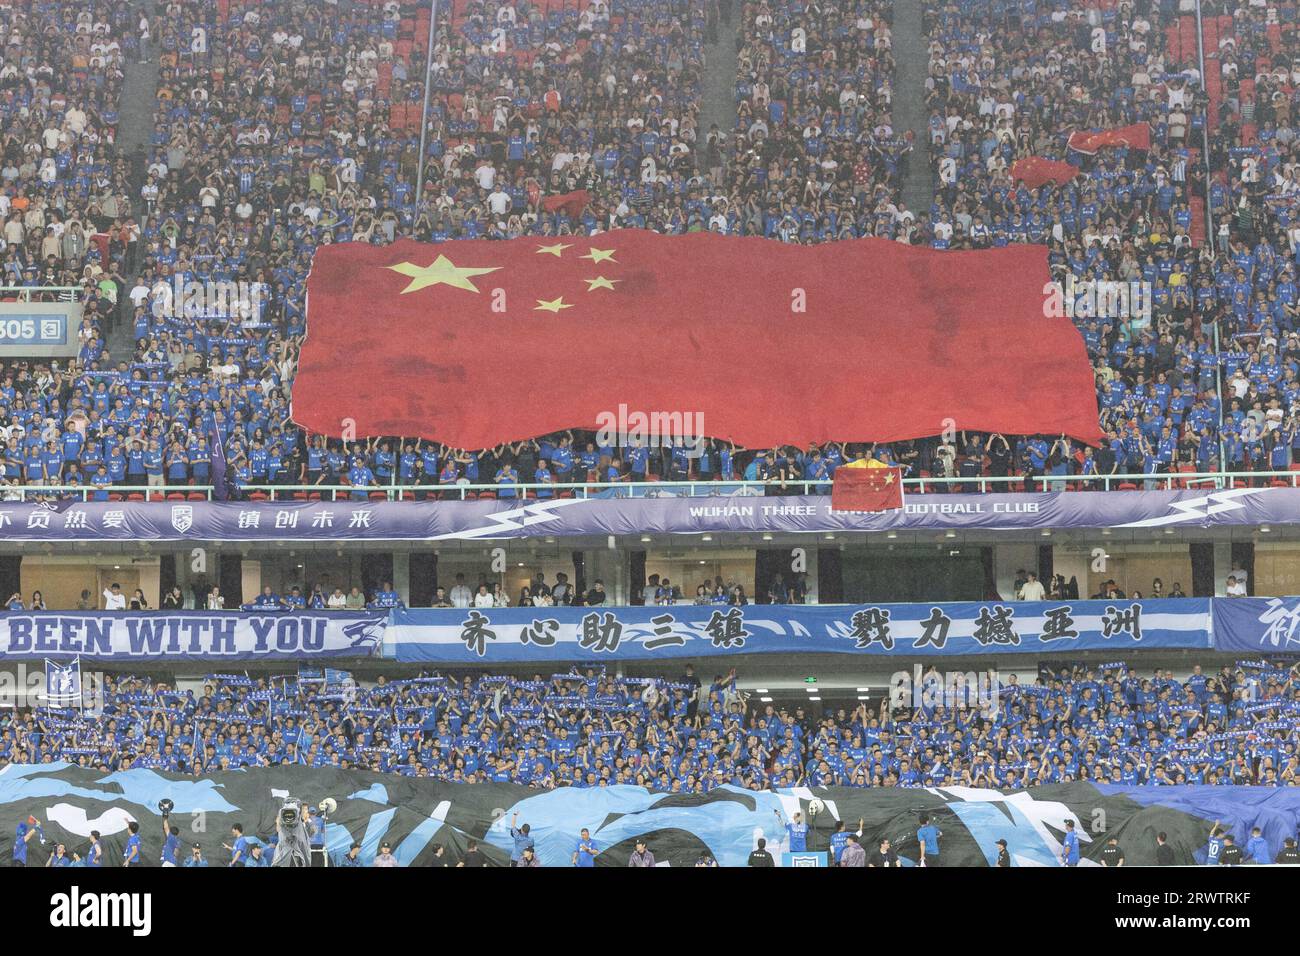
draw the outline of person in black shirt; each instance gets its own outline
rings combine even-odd
[[[690,685],[691,689],[688,693],[687,720],[693,722],[698,711],[701,682],[695,674],[693,665],[687,664],[685,674],[681,682]]]
[[[757,848],[748,856],[748,867],[774,867],[775,863],[771,853],[766,850],[766,842],[765,838],[759,838],[757,842]]]
[[[996,841],[997,848],[996,867],[1001,868],[1011,868],[1011,861],[1007,846],[1007,842],[1004,838]]]
[[[1223,835],[1224,846],[1220,853],[1219,860],[1219,865],[1234,866],[1240,865],[1243,861],[1243,855],[1240,847],[1236,846],[1232,836],[1228,834]]]
[[[441,843],[434,843],[431,848],[434,855],[428,865],[431,867],[448,867],[451,865],[449,857]]]
[[[1171,866],[1176,865],[1176,861],[1174,852],[1167,842],[1167,835],[1164,831],[1157,833],[1156,861],[1156,865],[1161,866]]]
[[[458,865],[458,867],[487,867],[487,860],[485,856],[478,848],[478,842],[472,839],[468,841],[466,853],[464,858]]]
[[[896,853],[891,848],[890,841],[886,838],[880,841],[878,850],[868,858],[868,867],[897,867],[901,865]]]
[[[1300,864],[1300,849],[1297,849],[1297,839],[1288,837],[1284,841],[1284,846],[1275,859],[1275,863],[1282,864]]]
[[[1118,843],[1118,838],[1112,835],[1100,852],[1100,860],[1102,865],[1108,867],[1118,867],[1123,865],[1125,857],[1123,852]]]

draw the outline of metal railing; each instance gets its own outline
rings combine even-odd
[[[317,498],[328,501],[365,500],[472,500],[482,498],[535,501],[562,498],[718,497],[771,495],[802,496],[829,495],[831,481],[684,480],[680,481],[398,485],[246,485],[237,501],[285,501]],[[1242,472],[1195,472],[1052,476],[1043,474],[1028,482],[1024,476],[924,477],[902,479],[905,490],[911,494],[1017,492],[1145,490],[1219,490],[1249,487],[1300,487],[1300,471],[1274,470]],[[130,485],[100,489],[93,486],[15,486],[4,488],[3,499],[12,502],[71,498],[83,501],[143,501],[212,500],[215,496],[212,485]]]
[[[33,301],[33,296],[54,296],[52,299],[39,298],[35,301],[78,302],[84,294],[85,290],[79,286],[18,286],[0,285],[0,300],[8,300],[12,297],[23,303],[29,303]]]

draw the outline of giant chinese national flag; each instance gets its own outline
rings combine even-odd
[[[855,467],[851,464],[839,467],[835,471],[832,486],[831,511],[858,511],[875,512],[900,509],[903,505],[901,469],[893,467]]]
[[[708,233],[666,236],[643,230],[616,230],[588,238],[576,236],[375,245],[343,243],[319,247],[307,284],[307,332],[292,396],[293,419],[313,433],[424,437],[471,450],[570,428],[597,429],[624,405],[628,413],[702,415],[704,434],[754,448],[827,441],[890,441],[937,434],[946,428],[1068,435],[1094,443],[1100,436],[1092,372],[1082,339],[1068,319],[1043,316],[1048,269],[1044,246],[1020,245],[985,251],[940,252],[873,238],[806,246]]]
[[[1069,148],[1086,155],[1091,155],[1106,147],[1128,147],[1143,150],[1150,150],[1150,126],[1143,122],[1128,126],[1098,131],[1076,131],[1071,134],[1067,142]]]

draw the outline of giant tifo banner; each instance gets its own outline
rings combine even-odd
[[[891,441],[937,434],[949,418],[968,429],[1016,434],[1063,434],[1094,443],[1100,440],[1093,374],[1083,341],[1069,319],[1044,316],[1045,291],[1050,279],[1045,246],[1019,245],[981,251],[941,252],[870,238],[807,246],[706,232],[677,236],[630,228],[587,236],[390,244],[337,243],[317,249],[307,283],[307,330],[293,390],[292,418],[315,434],[413,435],[472,450],[572,428],[597,428],[620,406],[646,415],[681,412],[693,437],[702,434],[756,448],[827,441]],[[539,371],[518,388],[503,385],[502,355],[483,346],[484,333],[507,341]],[[382,312],[385,331],[357,349],[356,316]],[[775,372],[783,393],[798,396],[798,413],[771,415]]]
[[[1093,865],[1107,837],[1117,836],[1128,865],[1154,865],[1156,832],[1165,832],[1178,864],[1204,863],[1210,826],[1218,819],[1243,847],[1253,826],[1261,827],[1272,860],[1300,823],[1300,789],[1252,787],[1126,787],[1073,783],[1006,792],[988,789],[827,788],[757,791],[725,786],[690,800],[633,786],[543,791],[510,784],[457,784],[397,775],[289,766],[223,772],[197,777],[139,769],[107,773],[57,763],[0,768],[0,857],[8,861],[19,826],[34,816],[46,842],[28,841],[28,865],[40,866],[59,842],[85,858],[92,828],[101,834],[105,867],[120,866],[130,821],[139,822],[145,865],[159,865],[161,821],[157,802],[170,799],[186,850],[196,841],[210,867],[229,864],[230,826],[238,822],[249,839],[270,844],[276,815],[288,795],[315,806],[327,796],[339,803],[325,829],[325,847],[335,864],[358,841],[362,866],[372,864],[381,842],[389,842],[401,866],[429,865],[435,844],[442,844],[453,863],[463,857],[470,839],[477,840],[492,865],[509,865],[511,818],[529,825],[542,866],[569,867],[582,828],[587,828],[596,847],[595,866],[626,866],[637,839],[644,839],[659,865],[692,866],[706,852],[724,866],[742,866],[762,834],[779,864],[786,836],[773,811],[789,816],[800,810],[811,823],[808,849],[825,852],[838,819],[855,832],[861,819],[865,847],[888,837],[905,865],[916,864],[918,816],[926,812],[941,831],[940,860],[944,866],[992,866],[999,840],[1005,840],[1014,866],[1058,866],[1066,821],[1074,821],[1080,838],[1081,865]],[[814,799],[821,801],[820,813],[810,815]]]
[[[379,648],[387,621],[385,613],[345,612],[248,613],[192,611],[175,612],[114,612],[47,611],[0,613],[0,659],[71,658],[99,661],[280,661],[373,655]]]
[[[608,661],[753,653],[825,653],[926,656],[1051,653],[1098,650],[1120,653],[1149,648],[1210,648],[1209,599],[1168,599],[1118,602],[1095,601],[796,606],[786,605],[463,609],[405,609],[394,611],[384,638],[384,654],[401,662],[471,663],[558,660]]]
[[[240,541],[445,540],[505,540],[547,536],[733,533],[821,533],[847,531],[999,530],[1188,527],[1203,528],[1266,524],[1300,524],[1300,489],[1250,488],[1215,491],[1052,492],[1025,494],[907,494],[903,509],[881,513],[831,512],[829,495],[786,497],[746,495],[564,498],[541,501],[490,500],[419,502],[341,502],[65,503],[54,509],[42,504],[0,504],[0,541],[236,540]]]
[[[1271,655],[1280,653],[1300,655],[1300,597],[1274,597],[1218,599],[1213,602],[1213,620],[1215,650],[1227,652],[1255,652]]]

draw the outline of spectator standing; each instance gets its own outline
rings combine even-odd
[[[919,865],[929,867],[939,866],[939,843],[942,833],[937,827],[931,824],[928,814],[922,814],[919,818],[919,826],[916,836],[921,849]]]
[[[580,837],[572,856],[572,865],[578,868],[594,868],[594,859],[599,851],[591,840],[588,828],[583,828],[580,833]]]
[[[487,866],[487,857],[482,853],[476,840],[472,839],[468,841],[465,856],[456,866],[463,867],[474,868]]]
[[[1261,828],[1257,826],[1252,828],[1251,834],[1245,849],[1245,855],[1250,861],[1261,865],[1268,865],[1270,861],[1269,857],[1267,840],[1263,837]]]
[[[847,867],[866,868],[866,849],[861,845],[859,832],[847,835],[847,840],[840,858],[839,866]]]
[[[1019,591],[1019,599],[1025,601],[1041,601],[1045,599],[1045,591],[1043,586],[1034,572],[1029,572],[1026,581]]]
[[[882,838],[879,843],[877,851],[873,853],[867,863],[868,867],[901,867],[901,862],[891,846],[889,838]]]
[[[654,856],[652,852],[648,850],[646,842],[644,838],[638,838],[636,841],[636,847],[634,851],[630,856],[628,866],[635,868],[652,868],[656,865]]]
[[[518,813],[516,812],[512,815],[510,832],[513,842],[513,848],[511,854],[512,865],[521,858],[525,850],[534,847],[535,842],[530,833],[530,825],[526,822],[521,827],[517,826],[518,818]]]
[[[465,583],[464,574],[458,573],[455,578],[455,583],[450,593],[450,600],[453,607],[458,608],[470,608],[473,597],[473,593]]]
[[[1077,866],[1080,856],[1079,840],[1073,820],[1068,820],[1065,825],[1066,829],[1063,842],[1062,859],[1065,866]]]

